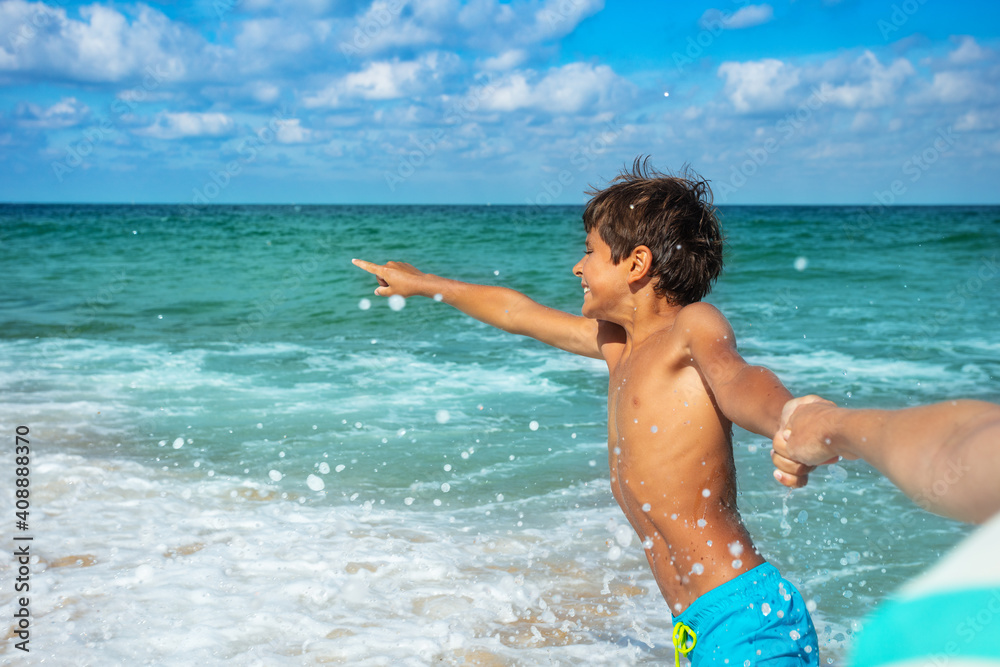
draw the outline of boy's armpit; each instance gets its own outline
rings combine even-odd
[[[607,345],[624,345],[627,341],[627,336],[625,330],[621,326],[611,322],[600,320],[598,321],[597,340],[598,346],[603,349]]]

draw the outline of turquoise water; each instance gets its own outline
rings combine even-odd
[[[349,259],[398,260],[462,280],[510,286],[550,306],[580,312],[579,280],[571,274],[584,239],[579,207],[172,207],[0,205],[0,256],[5,275],[0,300],[0,430],[29,425],[33,442],[34,630],[39,652],[62,664],[223,662],[261,664],[651,664],[671,659],[669,613],[606,484],[606,371],[601,364],[496,331],[432,300],[409,299],[399,311],[371,293],[376,285]],[[722,210],[728,244],[727,269],[709,299],[729,316],[746,359],[772,367],[795,394],[818,393],[847,406],[898,407],[962,396],[1000,402],[1000,207],[729,207]],[[741,509],[759,547],[812,602],[824,664],[840,664],[867,612],[899,584],[925,568],[968,532],[962,525],[920,511],[863,463],[847,462],[816,474],[807,489],[787,493],[772,480],[767,441],[736,430]],[[13,591],[5,586],[0,601],[12,611]],[[12,516],[14,498],[5,493],[0,506]]]

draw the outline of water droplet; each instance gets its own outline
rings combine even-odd
[[[406,304],[406,300],[403,296],[396,294],[388,297],[389,307],[394,311],[399,311],[403,309]]]
[[[307,478],[307,485],[311,490],[316,491],[322,491],[325,487],[325,482],[319,477],[311,473]]]
[[[529,423],[529,429],[532,431],[537,431],[539,427],[539,423],[537,421],[533,420]]]
[[[340,464],[336,466],[335,471],[338,473],[342,472],[346,467],[344,464]]]
[[[707,525],[707,523],[705,519],[699,519],[697,522],[698,527],[703,528]]]
[[[651,511],[651,505],[648,503],[646,503],[642,505],[642,511],[647,512]]]
[[[270,479],[275,482],[280,481],[283,477],[282,473],[276,470],[270,470],[268,474]]]
[[[184,444],[184,440],[182,437],[178,437],[173,441],[172,445],[174,449],[178,449],[182,448]]]
[[[734,541],[728,545],[729,551],[734,557],[738,557],[742,554],[744,550],[744,546],[738,541]]]
[[[450,487],[451,488],[449,483],[446,482],[441,484],[441,491],[446,493],[450,491]]]
[[[699,563],[693,563],[690,574],[700,575],[704,573],[704,568],[703,564]]]
[[[658,431],[658,427],[656,425],[652,425],[650,430],[651,430],[652,433],[656,433]]]
[[[797,271],[803,271],[807,268],[808,264],[808,258],[800,256],[794,261],[794,266]]]
[[[742,562],[740,559],[737,559],[733,560],[731,565],[733,569],[738,569],[742,566]]]
[[[435,415],[435,419],[439,424],[443,424],[447,423],[450,419],[450,414],[448,410],[442,409],[437,411]]]
[[[711,491],[707,488],[706,488],[702,490],[702,496],[707,498],[711,495]]]
[[[761,604],[761,611],[762,613],[765,617],[769,615],[771,611],[770,605],[766,602],[765,602]]]
[[[330,468],[327,462],[321,462],[318,467],[319,471],[323,474],[327,474],[330,472]]]
[[[361,310],[366,311],[370,309],[372,304],[371,300],[367,298],[362,298],[359,302],[358,306]]]
[[[404,498],[404,504],[408,506],[413,504],[414,500],[415,499],[411,497],[408,497]]]

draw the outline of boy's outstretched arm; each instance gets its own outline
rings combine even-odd
[[[749,431],[772,439],[779,429],[782,408],[792,396],[772,371],[761,366],[750,366],[737,351],[734,332],[725,317],[714,307],[705,303],[695,303],[684,308],[675,325],[684,327],[687,334],[691,359],[714,396],[721,411],[734,423]]]
[[[583,356],[603,359],[598,342],[599,322],[543,306],[521,293],[508,288],[465,283],[422,272],[408,263],[394,262],[381,265],[354,258],[351,263],[376,276],[379,286],[375,291],[376,295],[389,297],[393,295],[437,298],[476,319],[507,332],[531,337],[549,345]]]
[[[803,486],[805,479],[796,466],[812,466],[842,457],[863,459],[887,477],[908,496],[926,510],[966,522],[980,523],[1000,510],[1000,405],[981,401],[959,400],[897,410],[862,410],[841,408],[816,396],[793,399],[785,408],[780,429],[775,437],[772,455],[776,468],[775,477],[788,487]]]

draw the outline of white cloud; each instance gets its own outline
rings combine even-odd
[[[361,59],[377,57],[387,52],[403,48],[426,47],[439,49],[468,50],[474,53],[502,54],[514,49],[534,47],[557,40],[573,32],[582,21],[600,11],[604,5],[604,0],[515,0],[508,2],[497,0],[473,0],[469,2],[454,0],[411,0],[405,3],[395,0],[377,0],[341,28],[336,49],[348,56]]]
[[[883,65],[871,51],[866,51],[847,68],[842,77],[850,79],[842,83],[820,82],[819,89],[823,98],[843,107],[850,108],[873,108],[887,106],[898,99],[900,88],[907,79],[915,74],[915,70],[908,60],[901,57],[888,66]]]
[[[82,20],[70,19],[63,8],[52,8],[39,3],[28,3],[23,0],[9,0],[0,5],[0,34],[9,36],[0,53],[0,70],[32,76],[93,82],[114,82],[141,75],[145,68],[153,66],[171,73],[172,77],[182,76],[186,70],[185,55],[203,42],[194,33],[170,21],[165,15],[145,5],[136,5],[131,20],[115,9],[97,4],[81,7],[79,13]]]
[[[67,128],[80,124],[89,116],[90,110],[87,106],[73,97],[67,97],[47,108],[42,108],[35,104],[25,103],[18,105],[15,114],[19,126],[28,129],[36,129],[47,130]]]
[[[997,125],[997,121],[995,117],[973,110],[962,115],[955,123],[954,128],[957,131],[983,131],[996,129]]]
[[[161,139],[170,139],[211,136],[223,136],[232,132],[235,126],[233,120],[225,114],[216,112],[193,113],[189,112],[159,112],[153,124],[135,132],[141,135]]]
[[[339,78],[318,92],[304,96],[303,102],[307,108],[326,107],[335,108],[346,102],[357,100],[390,100],[421,94],[459,65],[458,58],[455,54],[432,52],[410,61],[378,61],[369,63],[362,69]]]
[[[721,10],[713,8],[706,10],[699,21],[699,26],[709,30],[732,29],[744,29],[770,22],[773,18],[773,7],[767,3],[758,5],[748,5],[741,8],[734,13],[730,13],[726,10]]]
[[[986,58],[990,55],[990,51],[979,46],[975,39],[969,36],[963,36],[957,48],[949,54],[948,59],[952,64],[961,65],[968,64],[982,60]]]
[[[900,100],[906,87],[918,75],[913,66],[906,58],[897,58],[887,65],[882,63],[872,51],[865,51],[859,56],[842,55],[823,62],[799,66],[774,59],[743,62],[726,62],[719,66],[718,74],[725,79],[723,91],[735,109],[740,113],[772,111],[790,108],[813,95],[825,104],[850,109],[869,109],[890,106]]]
[[[506,71],[519,66],[527,59],[528,55],[523,49],[511,49],[502,53],[497,56],[485,59],[482,63],[482,68],[486,70],[498,71]]]
[[[292,144],[305,143],[311,140],[311,131],[302,127],[300,119],[275,120],[277,126],[276,137],[278,142],[284,144]]]
[[[931,82],[930,95],[937,101],[947,104],[960,103],[975,99],[983,89],[982,83],[974,72],[962,71],[945,71],[935,73]]]
[[[608,102],[630,86],[616,75],[612,69],[605,65],[594,66],[583,63],[572,63],[552,70],[540,77],[531,70],[511,73],[482,89],[483,107],[488,110],[511,111],[522,109],[537,109],[555,113],[595,113],[608,107]]]
[[[719,65],[718,74],[726,78],[724,92],[738,112],[745,112],[782,108],[786,104],[785,95],[800,82],[800,73],[798,68],[775,59],[764,59],[759,61],[739,62],[726,62]]]

